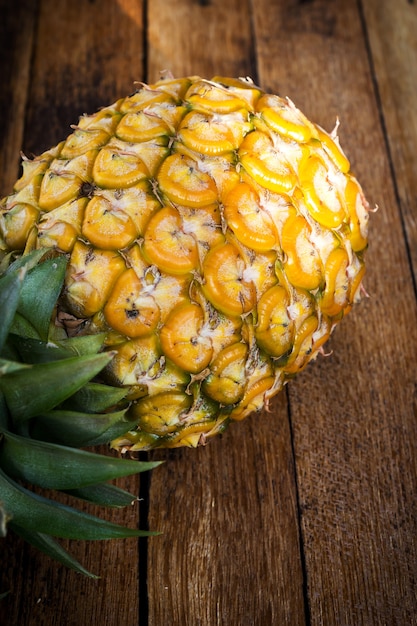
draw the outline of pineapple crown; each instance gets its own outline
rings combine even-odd
[[[113,357],[112,352],[101,352],[103,336],[76,337],[68,338],[54,322],[56,300],[61,292],[67,262],[64,256],[57,258],[41,249],[16,259],[9,253],[0,264],[0,433],[0,536],[5,538],[8,528],[48,555],[80,573],[94,577],[57,542],[56,538],[91,540],[145,536],[154,533],[115,524],[40,494],[38,488],[62,492],[91,503],[109,507],[125,507],[137,498],[108,481],[152,469],[160,463],[110,457],[80,448],[105,444],[126,431],[128,425],[123,406],[124,391],[92,380]]]

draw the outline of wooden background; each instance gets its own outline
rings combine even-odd
[[[0,543],[0,592],[11,591],[0,603],[0,624],[10,626],[267,626],[271,625],[406,626],[417,624],[417,419],[416,410],[417,312],[416,301],[417,239],[417,4],[411,0],[0,0],[0,152],[1,194],[9,193],[19,170],[19,152],[37,154],[64,138],[78,117],[131,92],[134,80],[155,81],[164,68],[178,76],[189,74],[250,76],[264,88],[290,97],[310,117],[330,131],[339,115],[341,141],[372,205],[379,204],[379,211],[372,215],[366,287],[369,295],[338,328],[329,345],[334,354],[311,365],[273,402],[272,412],[259,415],[235,426],[203,449],[154,452],[150,457],[167,460],[148,477],[120,482],[146,498],[140,506],[109,516],[118,522],[161,530],[163,534],[150,540],[95,543],[66,543],[87,568],[102,576],[98,581],[86,579],[54,563],[11,536]]]

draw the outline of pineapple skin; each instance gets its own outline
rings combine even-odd
[[[67,276],[54,321],[71,335],[106,333],[105,348],[116,352],[104,375],[107,383],[127,388],[132,429],[112,444],[124,452],[158,447],[195,446],[224,430],[227,425],[267,406],[270,399],[317,355],[335,327],[360,297],[367,243],[368,203],[334,132],[330,135],[307,119],[291,101],[263,91],[248,80],[216,77],[211,80],[190,77],[178,79],[165,78],[152,85],[141,85],[135,93],[92,115],[83,115],[66,140],[32,160],[24,159],[22,176],[0,206],[0,252],[4,255],[11,251],[25,254],[37,248],[50,248],[53,254],[68,256]]]

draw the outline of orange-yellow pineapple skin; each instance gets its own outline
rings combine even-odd
[[[317,355],[339,321],[359,298],[367,243],[368,204],[334,133],[329,134],[306,118],[290,100],[264,92],[248,80],[217,77],[211,80],[192,77],[177,79],[165,78],[152,85],[141,85],[135,93],[92,115],[84,115],[65,141],[31,161],[24,158],[23,172],[11,195],[2,200],[0,216],[0,250],[24,253],[43,246],[68,257],[68,270],[55,321],[72,333],[106,333],[106,347],[116,352],[104,375],[110,384],[127,387],[131,430],[113,443],[115,447],[131,451],[159,446],[199,445],[234,421],[262,409],[284,384]]]

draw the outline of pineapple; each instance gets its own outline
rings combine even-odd
[[[137,497],[107,482],[113,479],[151,469],[160,463],[113,458],[77,448],[105,443],[128,428],[124,411],[110,411],[111,405],[121,400],[125,392],[96,382],[89,382],[112,358],[112,352],[100,352],[103,336],[67,338],[49,321],[65,275],[66,258],[46,258],[45,251],[37,250],[10,264],[10,257],[5,259],[0,270],[0,316],[2,323],[0,330],[0,537],[5,537],[9,528],[39,549],[72,569],[89,576],[94,576],[60,545],[55,538],[103,539],[144,536],[151,533],[114,524],[51,498],[51,491],[64,491],[74,497],[104,506],[123,507],[131,504]],[[38,289],[43,283],[48,284],[48,294],[42,294]],[[35,423],[38,413],[46,420],[42,425]],[[41,493],[39,488],[48,488],[48,497]]]
[[[0,215],[0,250],[24,255],[43,248],[50,249],[53,258],[66,257],[68,261],[62,293],[54,315],[55,326],[71,338],[103,336],[104,351],[115,355],[103,368],[105,382],[123,391],[130,427],[112,440],[113,447],[124,452],[158,447],[197,446],[235,422],[267,406],[271,398],[320,351],[334,328],[360,298],[367,238],[368,204],[337,138],[337,128],[330,134],[308,120],[289,99],[266,93],[247,79],[189,77],[177,79],[167,76],[151,86],[140,84],[136,92],[91,115],[83,115],[66,140],[32,160],[23,159],[23,172],[11,195],[2,200]],[[34,427],[46,431],[50,425],[47,417],[37,415]],[[40,300],[50,290],[46,283],[41,287]]]

